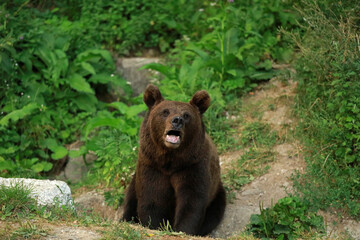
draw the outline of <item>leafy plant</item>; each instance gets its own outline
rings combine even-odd
[[[22,18],[14,17],[20,12],[25,16],[33,12],[23,8],[8,10],[4,4],[0,15],[0,21],[6,22],[0,29],[1,42],[0,47],[0,61],[3,66],[0,70],[0,75],[2,83],[0,87],[0,95],[3,96],[0,101],[1,112],[0,125],[0,171],[22,175],[26,174],[33,175],[37,173],[50,171],[59,161],[69,155],[65,145],[73,142],[77,139],[84,124],[80,124],[95,115],[96,111],[105,107],[96,97],[96,87],[107,87],[109,83],[121,86],[126,92],[130,91],[124,80],[112,74],[114,67],[112,57],[108,51],[97,49],[88,49],[74,55],[70,53],[71,49],[72,38],[64,33],[60,28],[53,28],[47,25],[28,26],[30,30],[25,31],[21,23]],[[34,20],[33,24],[40,24]],[[45,17],[38,13],[34,14]],[[14,34],[20,36],[15,38]]]
[[[295,16],[290,13],[284,13],[283,9],[287,4],[281,5],[278,0],[271,0],[267,1],[250,1],[246,4],[234,2],[220,1],[211,4],[204,11],[214,15],[207,20],[210,31],[198,41],[192,41],[186,38],[176,43],[176,47],[169,58],[170,64],[166,65],[158,64],[150,64],[144,67],[160,72],[164,77],[161,82],[163,92],[169,96],[173,96],[178,100],[183,100],[187,98],[198,89],[208,90],[217,105],[215,109],[223,108],[226,102],[233,101],[238,95],[248,91],[254,87],[258,81],[269,79],[275,75],[272,66],[272,59],[281,60],[280,55],[276,55],[274,49],[283,49],[283,53],[289,54],[290,49],[280,47],[281,44],[277,37],[277,27],[281,22],[284,26],[291,26],[295,21]],[[260,19],[268,19],[263,21]]]
[[[105,192],[105,199],[108,204],[116,208],[121,204],[122,204],[125,196],[125,187],[130,183],[131,177],[134,171],[137,157],[137,136],[130,136],[116,129],[101,130],[99,135],[87,144],[88,148],[96,153],[97,157],[93,167],[92,171],[96,178],[101,182],[105,181],[106,186],[111,188],[111,191]]]
[[[176,39],[180,38],[184,35],[203,31],[198,25],[198,19],[201,18],[201,12],[197,11],[203,6],[203,3],[195,0],[187,1],[169,1],[159,0],[150,2],[144,0],[140,0],[135,2],[130,1],[112,2],[86,1],[79,3],[81,14],[79,20],[84,26],[85,31],[97,41],[116,51],[126,55],[137,53],[138,49],[151,48],[156,48],[163,52],[168,51]]]
[[[48,232],[45,230],[40,228],[35,224],[30,223],[32,222],[26,221],[25,223],[21,223],[19,228],[13,232],[11,237],[15,237],[17,239],[21,238],[26,239],[32,238],[33,239],[44,237],[48,235]]]
[[[313,230],[317,230],[321,233],[324,232],[324,227],[323,218],[315,213],[309,210],[309,207],[302,202],[298,197],[286,197],[279,200],[273,207],[264,209],[261,205],[260,208],[260,214],[253,214],[250,219],[250,223],[247,228],[247,231],[251,232],[256,237],[268,239],[272,238],[281,239],[297,239],[305,234],[312,233]]]

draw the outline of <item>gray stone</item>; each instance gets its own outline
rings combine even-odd
[[[114,209],[114,208],[107,205],[105,201],[104,194],[103,192],[99,192],[94,190],[93,191],[84,193],[74,199],[74,200],[77,210],[83,211],[89,214],[93,212],[94,212],[103,218],[114,221],[119,221],[121,218],[123,214],[123,206],[121,206],[117,209]]]
[[[82,156],[81,157],[71,158],[69,156],[69,160],[64,170],[64,175],[67,180],[71,181],[71,183],[77,183],[85,176],[88,171],[88,168],[85,163]],[[89,164],[93,162],[96,158],[97,157],[93,154],[87,154],[86,157],[86,162]]]
[[[88,153],[85,157],[86,164],[84,161],[83,156],[75,157],[68,157],[68,161],[62,173],[57,178],[61,180],[64,180],[69,181],[72,183],[77,183],[87,174],[89,166],[90,165],[97,159],[96,155],[92,153]],[[67,150],[79,150],[83,143],[79,141],[77,141],[69,146]]]
[[[117,71],[125,80],[129,82],[133,90],[133,96],[137,96],[141,93],[143,93],[147,85],[151,79],[151,75],[149,70],[145,69],[140,70],[138,69],[149,63],[157,63],[161,60],[158,58],[119,58],[116,63],[117,67]],[[121,95],[122,89],[112,89],[116,99],[116,94]]]
[[[52,180],[43,180],[20,178],[0,178],[0,185],[4,186],[9,187],[13,186],[17,184],[21,184],[25,187],[31,190],[30,197],[36,200],[38,205],[43,206],[52,206],[56,204],[63,205],[67,205],[73,208],[73,202],[71,196],[71,191],[69,187],[66,183],[62,181]]]

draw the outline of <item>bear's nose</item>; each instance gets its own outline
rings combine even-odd
[[[171,122],[173,127],[176,129],[179,129],[183,126],[184,120],[182,117],[176,116],[178,117],[174,117]]]

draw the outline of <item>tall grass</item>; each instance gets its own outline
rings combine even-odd
[[[302,17],[301,34],[289,33],[299,52],[299,57],[296,62],[297,79],[299,83],[296,113],[301,118],[299,128],[303,136],[306,147],[306,156],[308,167],[304,175],[298,174],[295,178],[295,186],[314,207],[323,208],[334,207],[342,210],[354,216],[360,216],[360,105],[360,35],[359,6],[355,0],[345,1],[323,1],[302,0],[298,6],[298,10]]]

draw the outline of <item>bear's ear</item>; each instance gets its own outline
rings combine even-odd
[[[159,88],[151,84],[149,84],[146,89],[144,95],[143,99],[145,103],[148,107],[150,109],[155,105],[159,103],[164,100],[164,99],[161,94]]]
[[[203,114],[208,108],[210,104],[210,97],[208,93],[204,90],[203,90],[196,92],[190,101],[190,104],[198,108],[201,114]]]

